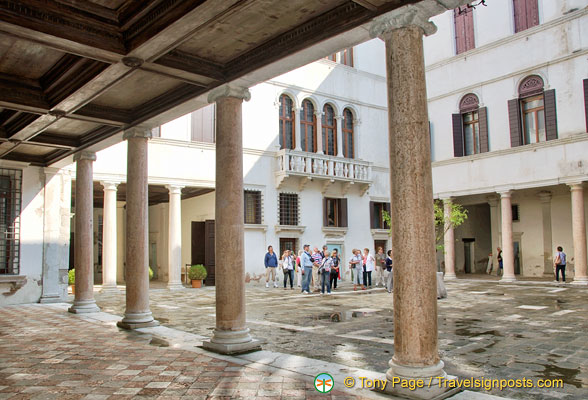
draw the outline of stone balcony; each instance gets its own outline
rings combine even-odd
[[[276,159],[276,186],[279,190],[286,182],[294,181],[298,184],[298,188],[301,192],[309,181],[317,181],[322,182],[322,192],[325,193],[329,187],[340,182],[343,195],[347,193],[351,187],[355,185],[360,188],[360,192],[362,196],[366,193],[372,183],[371,168],[371,163],[366,161],[306,152],[287,149],[282,149],[277,152]]]

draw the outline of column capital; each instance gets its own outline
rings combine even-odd
[[[137,126],[124,130],[123,139],[123,140],[127,140],[131,138],[144,138],[151,139],[152,137],[152,129],[147,127],[141,126]]]
[[[455,199],[455,197],[449,196],[444,196],[439,198],[441,199],[440,200],[444,203],[450,202],[452,203]]]
[[[214,89],[209,93],[208,98],[208,103],[214,103],[222,98],[228,97],[232,97],[247,101],[250,101],[251,95],[249,89],[245,87],[228,85],[224,85]]]
[[[369,29],[370,37],[374,38],[378,37],[384,40],[388,37],[391,32],[397,29],[415,26],[421,29],[424,35],[428,36],[435,33],[437,29],[436,25],[429,20],[430,17],[444,12],[449,9],[445,6],[434,1],[424,5],[420,3],[416,5],[409,5],[401,7],[391,12],[376,18]],[[459,3],[459,1],[449,1],[451,2]]]
[[[101,181],[100,183],[103,187],[105,191],[108,190],[112,190],[116,191],[117,190],[117,186],[121,183],[120,182],[108,181]]]
[[[487,201],[491,207],[495,207],[498,205],[499,199],[500,199],[498,195],[494,194],[493,194],[486,197]]]
[[[511,190],[504,190],[506,191],[502,191],[498,192],[500,196],[500,198],[510,198],[512,195],[513,191]]]
[[[335,120],[340,121],[345,118],[342,116],[344,115],[337,115],[333,118],[335,118]]]
[[[570,182],[566,184],[570,187],[570,191],[581,190],[583,190],[584,186],[582,181],[579,181],[575,182]]]
[[[181,190],[186,186],[171,184],[164,186],[167,188],[169,192],[169,194],[181,194]]]
[[[74,161],[86,160],[95,161],[96,161],[96,154],[95,152],[87,151],[80,151],[82,152],[75,153],[74,156]]]
[[[537,195],[541,203],[548,203],[550,202],[552,197],[552,193],[549,191],[541,191],[537,193]]]
[[[322,117],[324,114],[325,113],[319,110],[315,110],[314,113],[314,115],[318,117]]]

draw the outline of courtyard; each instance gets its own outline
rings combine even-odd
[[[233,357],[208,353],[198,347],[203,337],[210,337],[215,325],[215,287],[170,291],[153,285],[150,291],[151,309],[162,326],[133,333],[117,329],[114,324],[124,314],[124,290],[117,294],[101,294],[95,286],[95,296],[102,313],[77,316],[66,313],[66,304],[7,307],[0,310],[3,322],[0,350],[0,398],[83,398],[94,399],[142,397],[163,398],[203,398],[207,396],[301,398],[326,397],[313,390],[312,376],[328,371],[336,380],[332,398],[355,396],[376,398],[381,396],[365,390],[347,389],[339,382],[342,376],[382,376],[393,353],[393,298],[383,288],[354,292],[349,284],[342,284],[333,296],[301,295],[297,289],[265,288],[264,283],[247,284],[247,320],[253,336],[266,341],[262,351]],[[461,279],[447,283],[449,298],[439,300],[439,348],[447,373],[461,378],[514,379],[563,379],[564,389],[495,389],[485,393],[501,397],[521,399],[584,399],[588,386],[588,346],[584,333],[588,330],[586,288],[542,282],[520,282],[516,284],[500,284],[493,280]],[[457,398],[471,398],[472,392],[462,392]]]

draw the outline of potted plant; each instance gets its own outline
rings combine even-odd
[[[149,267],[149,280],[152,280],[154,276],[154,273],[151,267]]]
[[[202,280],[206,279],[207,273],[206,269],[203,265],[199,264],[200,265],[192,265],[190,268],[188,272],[188,276],[191,281],[193,289],[194,288],[200,288],[202,285]]]
[[[75,269],[72,269],[68,271],[68,284],[71,286],[72,294],[75,294]]]

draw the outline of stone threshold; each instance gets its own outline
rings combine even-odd
[[[146,335],[150,335],[160,343],[168,343],[169,347],[178,350],[183,350],[206,355],[210,357],[285,377],[313,383],[317,374],[325,372],[330,374],[336,382],[342,383],[346,377],[351,376],[359,382],[358,377],[365,377],[369,379],[386,379],[385,372],[377,372],[295,355],[263,350],[250,353],[231,356],[210,352],[201,348],[202,341],[210,338],[159,325],[155,327],[141,328],[134,331]],[[102,312],[87,314],[67,314],[72,317],[81,319],[91,324],[114,326],[123,316]],[[348,388],[339,383],[337,390],[371,399],[401,399],[401,398],[383,394],[368,389]],[[455,400],[501,400],[507,398],[466,390],[447,398]],[[67,313],[67,309],[72,305],[68,303],[52,303],[39,306],[55,308]]]

